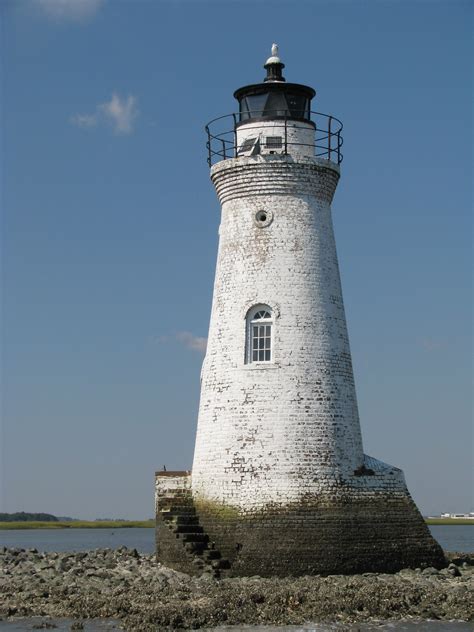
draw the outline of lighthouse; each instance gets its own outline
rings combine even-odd
[[[342,170],[342,123],[335,117],[313,111],[316,92],[309,86],[287,82],[277,46],[273,44],[263,82],[242,87],[233,94],[238,103],[238,113],[216,119],[206,126],[211,179],[221,206],[217,263],[207,349],[201,373],[201,394],[192,472],[158,472],[156,477],[157,559],[190,573],[212,568],[216,574],[273,576],[395,570],[410,566],[441,566],[444,553],[431,536],[408,491],[401,470],[364,454],[334,235],[331,205]]]

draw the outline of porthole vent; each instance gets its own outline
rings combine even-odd
[[[257,211],[255,215],[255,223],[257,227],[262,228],[268,226],[272,222],[273,218],[273,213],[268,210],[262,209]]]

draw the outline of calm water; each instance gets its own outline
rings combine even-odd
[[[134,548],[143,553],[151,553],[155,551],[154,534],[154,529],[148,528],[123,528],[121,529],[86,529],[34,530],[0,530],[0,546],[23,548],[36,548],[41,551],[80,551],[98,548],[116,548],[123,546]],[[446,551],[474,552],[474,524],[472,525],[436,525],[430,526],[430,530],[435,538]]]
[[[121,528],[119,529],[50,529],[14,530],[0,530],[0,546],[23,548],[36,548],[40,551],[82,551],[100,548],[116,548],[123,546],[134,548],[143,553],[153,553],[155,549],[154,536],[154,528]]]

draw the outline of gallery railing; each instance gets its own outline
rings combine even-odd
[[[253,126],[261,131],[266,128],[265,123],[271,122],[271,126],[267,129],[273,133],[281,130],[281,147],[272,153],[291,154],[294,148],[311,148],[314,156],[340,164],[344,158],[341,151],[343,140],[341,133],[343,128],[342,122],[335,117],[317,112],[311,112],[311,121],[314,126],[314,141],[310,143],[294,141],[294,130],[303,129],[308,131],[308,124],[302,119],[296,119],[292,116],[282,116],[280,112],[275,112],[274,119],[266,110],[264,118],[259,118],[257,113],[245,113],[246,116],[252,114],[252,118],[241,119],[241,115],[237,113],[222,116],[212,120],[205,127],[208,139],[206,145],[208,156],[207,161],[210,166],[216,162],[231,158],[236,158],[242,155],[248,155],[237,142],[237,133],[239,126],[244,125],[246,132]]]

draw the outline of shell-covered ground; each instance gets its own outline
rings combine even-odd
[[[168,628],[194,628],[246,624],[292,625],[312,621],[356,622],[407,618],[474,621],[474,554],[448,554],[452,563],[445,569],[403,570],[395,574],[376,574],[291,577],[282,579],[253,577],[216,580],[211,577],[191,577],[160,565],[152,555],[143,555],[123,547],[116,550],[107,549],[76,553],[41,553],[35,550],[0,549],[0,618],[37,616],[76,619],[106,618],[118,620],[125,630],[145,632]]]

